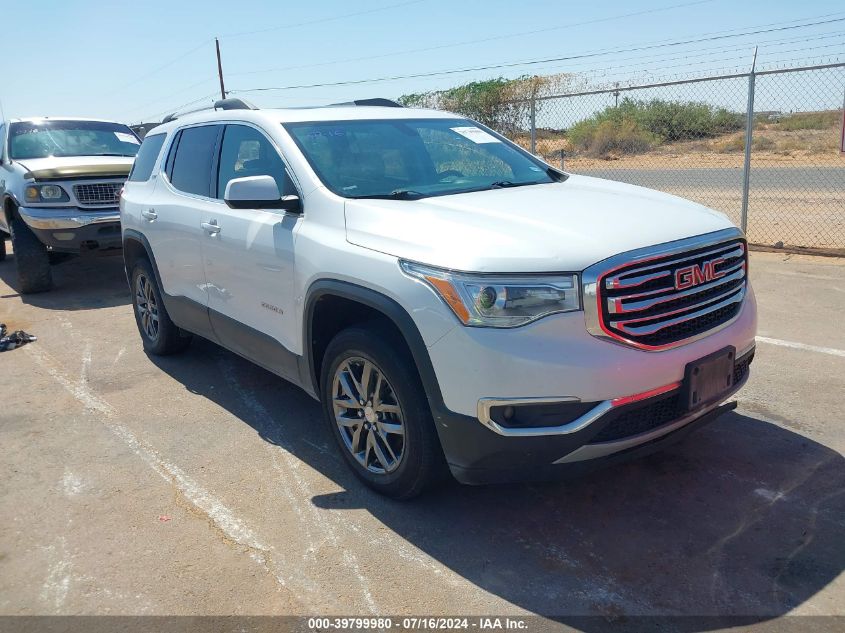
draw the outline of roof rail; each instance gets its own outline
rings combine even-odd
[[[257,110],[258,108],[252,104],[239,98],[225,98],[215,102],[213,106],[214,109],[229,110],[245,109],[250,110]]]
[[[331,104],[334,106],[366,106],[389,107],[402,108],[403,106],[399,102],[384,98],[369,98],[367,99],[361,99],[343,103]]]
[[[178,118],[187,114],[204,111],[209,109],[218,110],[238,110],[240,109],[255,110],[259,109],[252,104],[244,100],[237,98],[227,98],[215,101],[211,107],[203,107],[183,112],[175,112],[168,115],[162,120],[162,124],[168,123]]]

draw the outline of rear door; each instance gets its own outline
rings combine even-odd
[[[219,203],[213,197],[213,182],[212,175],[219,138],[223,129],[221,125],[199,125],[181,129],[174,137],[156,187],[149,201],[143,233],[148,236],[158,267],[167,306],[175,322],[201,335],[213,338],[207,315],[208,298],[209,294],[202,262],[202,246],[206,233],[201,226],[202,218],[209,208],[217,207]]]
[[[211,322],[220,341],[235,351],[274,371],[295,378],[295,359],[289,350],[298,348],[295,338],[302,335],[294,321],[293,246],[296,232],[302,220],[301,214],[279,210],[231,209],[222,201],[226,186],[231,179],[250,176],[269,175],[276,179],[281,195],[298,194],[278,149],[261,129],[246,123],[226,124],[222,139],[215,185],[216,204],[203,207],[202,224],[216,227],[216,232],[206,232],[203,245]]]

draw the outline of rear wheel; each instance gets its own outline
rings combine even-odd
[[[167,355],[182,351],[190,344],[191,336],[176,326],[169,317],[165,307],[150,264],[146,259],[139,259],[134,265],[131,278],[131,287],[134,311],[137,326],[142,339],[144,349],[149,353],[156,355]]]
[[[42,292],[50,289],[53,283],[48,251],[29,227],[19,218],[13,218],[10,224],[11,238],[18,279],[19,289],[22,294]]]
[[[426,397],[412,359],[403,342],[386,327],[371,326],[351,328],[340,333],[329,344],[324,358],[321,387],[324,415],[345,459],[355,474],[374,490],[399,500],[414,497],[444,477],[446,467]]]

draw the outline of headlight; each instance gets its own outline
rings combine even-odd
[[[47,202],[61,202],[69,200],[68,196],[64,190],[59,186],[55,185],[31,185],[26,187],[25,192],[25,200],[30,203]]]
[[[490,275],[457,273],[403,261],[399,263],[404,272],[425,282],[436,291],[465,325],[485,327],[514,327],[526,324],[551,314],[580,310],[578,275],[570,273],[547,275]]]

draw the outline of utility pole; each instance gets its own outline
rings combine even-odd
[[[223,76],[221,57],[220,47],[218,38],[215,38],[216,53],[219,79],[220,84],[221,96],[222,99],[226,99],[226,93]]]

